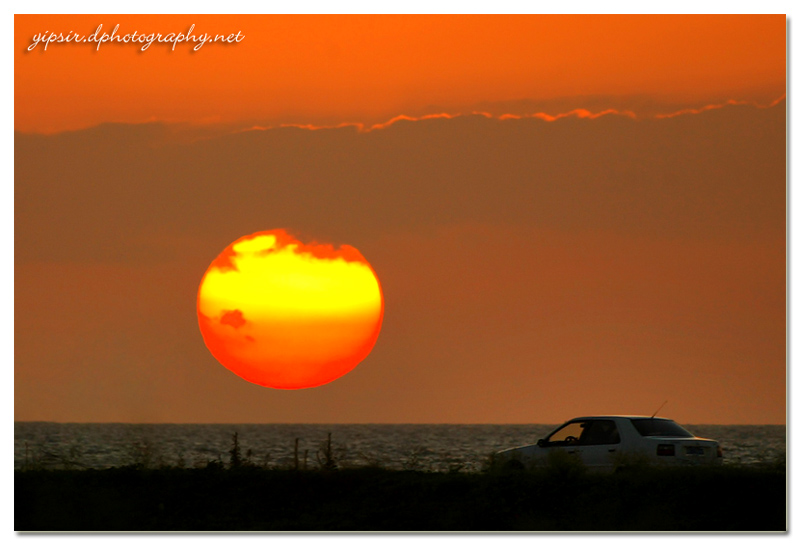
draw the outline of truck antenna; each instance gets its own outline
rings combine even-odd
[[[651,417],[651,419],[655,417],[656,415],[667,402],[667,400],[666,399],[653,414]]]

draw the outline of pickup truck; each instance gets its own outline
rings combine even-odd
[[[650,463],[664,465],[716,465],[722,463],[722,451],[717,441],[696,437],[671,419],[642,416],[589,416],[572,419],[561,425],[535,444],[502,450],[494,455],[495,463],[503,467],[521,469],[547,465],[556,457],[573,458],[591,470],[609,471],[633,463]]]

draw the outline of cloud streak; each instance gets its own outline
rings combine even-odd
[[[775,107],[785,100],[785,94],[768,104],[764,105],[752,101],[731,99],[723,103],[709,104],[699,108],[686,108],[672,112],[642,115],[630,110],[621,110],[610,108],[595,112],[583,108],[579,108],[556,114],[550,114],[543,112],[516,114],[509,113],[503,114],[494,114],[484,111],[474,111],[467,113],[439,113],[416,116],[404,115],[398,115],[385,122],[372,124],[357,122],[345,122],[329,125],[320,124],[285,123],[269,126],[256,125],[236,132],[263,131],[284,128],[294,128],[314,131],[335,129],[354,128],[360,133],[368,133],[373,131],[386,129],[400,122],[414,122],[443,119],[449,120],[463,117],[478,116],[501,121],[527,119],[538,119],[548,122],[554,122],[562,119],[573,118],[593,120],[608,116],[617,116],[632,119],[665,119],[690,114],[700,114],[713,110],[734,106],[751,106],[761,109]]]
[[[766,105],[757,103],[751,101],[737,100],[732,99],[720,104],[710,104],[700,108],[687,108],[675,112],[663,114],[656,114],[654,117],[658,119],[673,118],[678,116],[690,114],[695,115],[704,113],[712,110],[716,110],[731,106],[742,106],[746,105],[761,109],[772,108],[785,101],[786,96],[785,94]]]

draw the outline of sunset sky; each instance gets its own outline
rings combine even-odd
[[[67,422],[556,423],[584,414],[650,414],[668,399],[660,414],[684,423],[785,424],[786,418],[786,16],[244,16],[16,15],[14,22],[14,419]],[[280,227],[326,244],[354,246],[380,278],[385,306],[381,333],[370,355],[353,371],[330,384],[303,390],[273,390],[243,380],[218,363],[204,344],[197,322],[197,293],[205,271],[224,248],[244,235]],[[38,32],[92,34],[99,25],[118,34],[192,32],[244,36],[240,43],[153,45],[53,43],[27,51]]]

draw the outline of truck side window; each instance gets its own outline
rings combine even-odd
[[[594,420],[586,423],[589,424],[581,437],[580,445],[595,445],[616,444],[620,442],[620,438],[618,430],[615,423],[610,420]]]
[[[560,446],[564,445],[577,444],[585,431],[586,422],[572,422],[555,431],[547,440],[546,444],[550,446]]]

